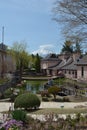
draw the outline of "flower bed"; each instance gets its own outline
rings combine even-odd
[[[48,114],[46,114],[45,117],[45,121],[37,120],[39,119],[34,119],[30,117],[28,117],[28,122],[25,124],[23,124],[23,122],[17,120],[11,119],[7,121],[6,121],[2,124],[2,128],[0,130],[35,130],[33,129],[40,130],[69,130],[69,129],[73,130],[77,130],[81,128],[83,128],[87,129],[87,115],[84,115],[84,116],[79,113],[76,114],[74,118],[71,116],[69,114],[65,120],[63,117],[59,117],[59,115],[58,114],[50,113]],[[56,117],[56,121],[55,119]]]
[[[1,129],[0,130],[22,130],[23,124],[23,122],[22,121],[18,121],[14,119],[11,119],[5,122],[1,125]]]

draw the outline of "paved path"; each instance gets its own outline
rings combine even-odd
[[[79,105],[83,106],[87,106],[87,102],[77,102],[79,103],[71,102],[60,102],[62,103],[58,102],[42,102],[40,106],[40,108],[61,108],[61,106],[64,106],[64,108],[73,108],[77,106],[81,106]]]
[[[62,103],[58,102],[41,102],[40,108],[61,108],[61,106],[64,106],[64,108],[74,108],[76,106],[80,106],[78,105],[85,106],[87,107],[87,102],[81,102],[77,103],[73,102],[66,102]],[[12,106],[13,107],[11,103],[5,102],[0,102],[0,112],[7,111],[8,111],[10,106]]]
[[[8,111],[10,106],[11,106],[11,103],[5,102],[0,102],[0,112],[7,111]]]

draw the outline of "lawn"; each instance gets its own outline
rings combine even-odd
[[[41,109],[34,111],[35,110],[29,111],[28,112],[28,113],[33,114],[47,114],[51,113],[58,114],[72,114],[76,113],[74,114],[79,113],[87,113],[87,108],[72,108],[68,109],[62,108],[43,108],[45,109]]]

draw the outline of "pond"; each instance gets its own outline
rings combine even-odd
[[[34,80],[36,81],[32,80],[34,81],[27,81],[26,86],[26,90],[28,91],[32,91],[33,93],[37,93],[37,92],[45,90],[44,89],[44,85],[47,81],[48,80],[44,81],[38,81]]]
[[[50,81],[48,80],[43,80],[39,79],[41,80],[27,80],[26,87],[27,92],[28,91],[32,91],[33,93],[37,93],[37,92],[45,90],[45,89],[44,85]],[[59,85],[60,83],[60,79],[55,79],[54,81],[53,79],[53,84],[55,84]],[[63,79],[62,78],[62,80],[63,80]]]

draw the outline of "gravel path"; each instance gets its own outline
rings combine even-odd
[[[58,102],[41,102],[40,108],[61,108],[61,106],[64,106],[64,108],[73,108],[77,106],[83,106],[87,107],[87,102],[77,102],[79,103],[71,102],[66,102],[62,103]],[[0,102],[0,112],[7,111],[8,111],[10,106],[12,106],[13,107],[11,103],[5,102]]]
[[[77,106],[87,106],[87,102],[77,102],[79,103],[73,102],[61,102],[63,103],[57,102],[42,102],[40,106],[40,108],[62,108],[60,107],[64,106],[64,108],[73,108]]]

